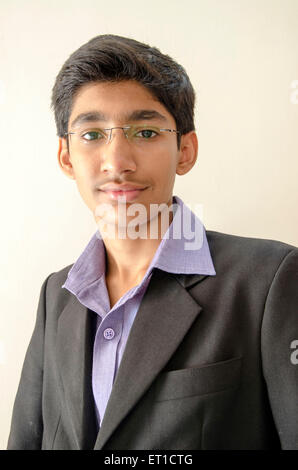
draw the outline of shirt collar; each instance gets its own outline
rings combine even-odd
[[[174,216],[171,224],[165,234],[152,260],[144,277],[144,279],[151,275],[153,268],[158,268],[170,273],[216,275],[210,252],[206,235],[205,228],[200,219],[183,202],[178,196],[173,196],[174,209]],[[67,279],[62,287],[66,288],[75,295],[79,295],[83,291],[90,290],[94,284],[97,284],[104,279],[106,267],[106,257],[104,244],[102,239],[98,230],[97,230],[82,253],[69,271]]]

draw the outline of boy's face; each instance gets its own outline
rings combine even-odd
[[[126,195],[126,206],[136,203],[144,205],[149,218],[151,204],[171,204],[175,175],[187,173],[195,163],[197,151],[197,140],[194,132],[182,136],[180,148],[178,151],[176,133],[168,132],[161,132],[160,136],[155,136],[152,132],[140,134],[142,138],[134,140],[127,139],[122,129],[114,129],[108,142],[102,140],[99,144],[81,141],[78,134],[89,130],[91,134],[84,134],[88,139],[98,137],[97,130],[119,126],[144,124],[158,128],[176,129],[175,120],[162,104],[153,97],[147,89],[135,81],[125,81],[114,83],[90,83],[81,87],[75,97],[69,121],[68,131],[77,133],[69,136],[69,151],[65,139],[59,139],[58,161],[65,174],[76,181],[78,189],[84,201],[94,214],[98,206],[103,203],[115,206],[119,203],[119,195]],[[134,192],[120,193],[109,191],[108,187],[126,184],[138,189]],[[77,117],[88,114],[87,121]]]

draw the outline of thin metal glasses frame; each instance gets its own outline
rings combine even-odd
[[[110,131],[107,141],[108,144],[111,140],[112,134],[112,130],[117,129],[122,129],[126,138],[128,138],[128,134],[124,131],[133,128],[138,128],[142,130],[150,130],[154,131],[154,129],[155,129],[161,132],[170,132],[178,134],[180,134],[180,131],[173,129],[164,128],[160,128],[153,126],[123,126],[125,127],[118,126],[114,126],[116,127],[99,129],[99,130],[106,131]],[[69,132],[64,134],[64,136],[71,135],[75,135],[80,133],[77,132]]]

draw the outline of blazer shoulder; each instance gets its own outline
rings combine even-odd
[[[65,267],[58,271],[51,273],[48,277],[48,288],[52,289],[59,288],[63,285],[67,278],[68,274],[74,263]]]
[[[46,289],[46,303],[50,308],[57,308],[58,306],[62,307],[68,302],[69,298],[72,294],[66,289],[62,287],[66,280],[69,272],[72,267],[74,263],[67,266],[56,272],[51,273],[44,282]]]
[[[245,270],[250,268],[253,270],[261,266],[276,270],[286,256],[292,252],[297,256],[298,254],[298,248],[293,245],[276,240],[247,237],[223,233],[215,231],[206,231],[206,235],[210,251],[216,271],[216,266],[241,266]]]

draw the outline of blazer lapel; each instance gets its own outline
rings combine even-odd
[[[165,366],[183,339],[186,333],[202,308],[191,296],[186,289],[206,277],[201,275],[183,276],[170,274],[154,268],[151,280],[133,324],[113,387],[112,391],[95,445],[94,449],[101,449],[120,423],[150,386],[159,373]]]
[[[94,404],[92,389],[92,363],[93,345],[95,329],[96,314],[82,305],[72,294],[67,304],[59,318],[58,324],[57,341],[57,363],[60,371],[65,397],[65,401],[73,433],[75,445],[78,449],[84,449],[93,448],[97,433]]]

